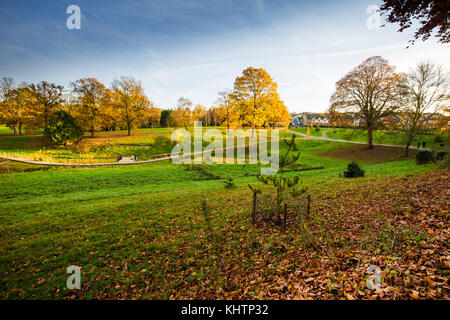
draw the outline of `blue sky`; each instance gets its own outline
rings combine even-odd
[[[401,71],[406,71],[416,62],[427,59],[436,61],[448,69],[450,65],[449,45],[438,44],[435,39],[406,48],[412,32],[397,33],[395,24],[378,29],[369,29],[366,23],[371,14],[366,12],[369,6],[379,4],[378,0],[303,1],[295,0],[153,0],[146,1],[66,0],[43,1],[0,0],[0,76],[13,77],[18,81],[34,82],[45,80],[65,85],[82,77],[95,77],[106,84],[123,75],[130,75],[142,80],[147,95],[158,107],[165,108],[173,106],[181,95],[208,107],[216,102],[218,91],[232,88],[234,80],[248,66],[261,67],[267,70],[278,84],[281,97],[290,111],[325,111],[337,80],[366,58],[376,55],[386,58]],[[71,4],[79,5],[82,15],[81,30],[67,30],[66,25],[66,8]]]

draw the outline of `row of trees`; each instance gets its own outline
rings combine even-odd
[[[372,136],[374,130],[383,127],[388,123],[391,127],[403,130],[406,134],[406,155],[415,137],[419,134],[435,115],[441,112],[449,112],[448,76],[442,66],[429,62],[420,62],[407,73],[396,73],[394,67],[390,65],[388,61],[378,56],[368,59],[347,74],[336,83],[336,90],[331,98],[331,105],[328,112],[332,122],[341,122],[343,116],[349,116],[360,119],[360,124],[366,128],[368,133],[368,142],[369,148],[373,148]]]
[[[207,125],[226,125],[228,130],[231,127],[252,127],[250,128],[275,126],[288,127],[291,118],[287,109],[280,97],[277,91],[277,84],[264,69],[249,67],[243,71],[242,75],[236,78],[233,90],[227,90],[219,93],[216,106],[206,109],[203,105],[198,105],[192,110],[192,102],[183,97],[179,99],[175,110],[163,110],[161,117],[161,125],[170,127],[175,126],[187,126],[195,121],[201,121]]]
[[[12,78],[3,78],[0,83],[0,122],[5,123],[13,129],[16,136],[22,134],[22,129],[37,130],[46,128],[52,115],[58,111],[65,111],[74,117],[78,126],[85,132],[90,132],[93,138],[95,131],[102,130],[114,130],[118,127],[127,129],[130,135],[132,128],[158,123],[161,111],[153,105],[144,93],[141,82],[131,77],[124,77],[113,82],[112,87],[108,88],[95,78],[84,78],[71,83],[69,90],[65,91],[63,86],[43,81],[36,84],[23,84],[16,86]]]
[[[289,126],[290,116],[277,91],[277,85],[265,70],[250,67],[234,82],[234,90],[219,93],[218,105],[208,108],[202,105],[193,106],[191,101],[183,97],[179,98],[176,108],[162,110],[155,107],[145,94],[141,82],[131,77],[123,77],[113,82],[109,88],[95,78],[84,78],[71,83],[67,91],[62,86],[42,81],[36,84],[23,84],[16,86],[12,78],[3,78],[0,83],[0,122],[9,125],[17,136],[22,134],[23,128],[32,131],[46,128],[52,115],[58,111],[65,111],[73,117],[77,126],[84,132],[89,132],[93,138],[96,131],[105,130],[127,129],[129,136],[133,128],[154,126],[169,127],[185,127],[192,126],[194,121],[201,121],[208,126],[226,125],[236,127]]]

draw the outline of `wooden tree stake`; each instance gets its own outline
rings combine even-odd
[[[310,217],[310,213],[311,199],[311,195],[308,194],[307,197],[307,215],[308,219]]]
[[[287,203],[284,204],[284,209],[283,224],[283,230],[286,230],[287,218]]]
[[[255,192],[253,192],[253,200],[252,217],[252,225],[255,225],[256,221],[256,211],[257,197],[257,193]]]

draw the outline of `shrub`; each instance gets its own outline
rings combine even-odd
[[[347,167],[347,171],[344,172],[344,177],[349,178],[364,177],[365,171],[361,168],[357,162],[353,161],[354,162],[349,163]]]
[[[443,158],[443,159],[438,162],[438,166],[441,168],[448,168],[446,169],[450,168],[450,158],[449,154],[446,154]]]
[[[157,136],[155,140],[155,145],[160,146],[170,146],[175,144],[177,143],[172,142],[169,138],[162,136]]]
[[[446,158],[447,152],[445,151],[437,151],[435,154],[434,159],[435,157],[435,161],[440,161],[444,160],[445,156]]]
[[[76,125],[75,120],[70,114],[65,111],[61,110],[54,113],[50,118],[47,125],[44,130],[44,135],[52,144],[61,145],[65,145],[68,141],[76,139],[83,135],[83,131]]]
[[[420,165],[421,164],[425,164],[431,161],[433,161],[433,152],[432,152],[428,150],[420,150],[416,155],[416,163]]]
[[[233,181],[233,178],[232,177],[228,177],[224,182],[226,190],[227,189],[229,189],[234,187],[235,185]]]
[[[444,140],[442,135],[440,134],[436,134],[433,140],[435,141],[433,142],[443,142]]]

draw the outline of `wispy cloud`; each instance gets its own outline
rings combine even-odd
[[[369,56],[382,55],[402,70],[415,61],[425,58],[436,59],[448,67],[448,48],[433,41],[406,50],[409,33],[397,33],[394,27],[370,30],[366,28],[367,6],[373,4],[372,0],[353,1],[275,0],[195,0],[137,1],[77,0],[83,14],[81,30],[73,31],[65,29],[66,7],[72,3],[68,0],[41,2],[31,2],[23,0],[7,0],[0,13],[0,39],[2,46],[0,65],[3,75],[13,76],[19,81],[38,81],[44,79],[64,84],[85,76],[93,76],[108,84],[120,75],[132,75],[143,80],[146,92],[155,103],[162,107],[174,106],[179,96],[187,96],[195,102],[210,105],[216,101],[217,92],[233,86],[234,79],[248,66],[264,67],[279,84],[281,97],[292,111],[325,111],[335,83],[340,77]]]

